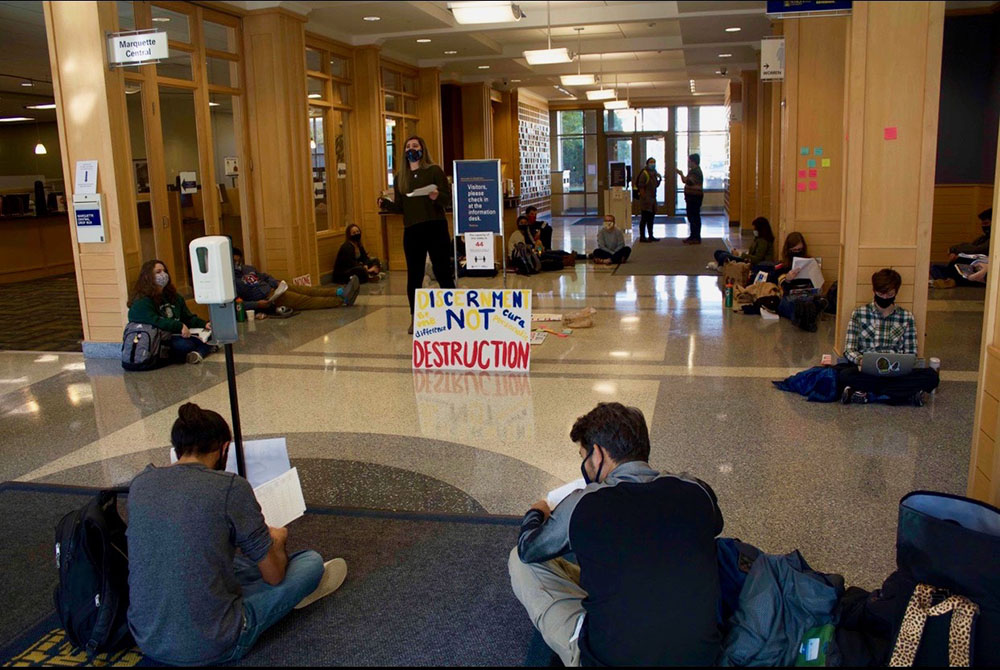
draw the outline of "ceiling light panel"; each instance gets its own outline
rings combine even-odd
[[[592,74],[579,74],[577,75],[563,75],[560,77],[562,85],[573,86],[587,86],[595,84],[595,76]]]
[[[534,50],[527,50],[523,52],[524,57],[530,65],[568,63],[572,61],[567,48],[558,48]]]
[[[517,4],[508,1],[500,1],[478,0],[480,1],[456,2],[448,2],[447,6],[452,12],[458,24],[475,24],[513,22],[519,21],[524,15]]]
[[[610,100],[616,98],[616,91],[613,89],[600,89],[596,90],[587,91],[586,94],[588,100]]]

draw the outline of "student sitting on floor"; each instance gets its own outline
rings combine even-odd
[[[849,363],[838,367],[838,386],[843,387],[842,400],[845,404],[854,403],[883,402],[890,404],[912,404],[918,406],[923,405],[923,394],[934,390],[939,384],[938,372],[930,368],[915,368],[909,375],[890,377],[870,375],[861,371],[863,357],[878,353],[917,354],[917,339],[914,318],[910,312],[894,304],[902,282],[900,274],[893,269],[882,269],[872,275],[873,302],[857,307],[851,315],[845,342],[844,355]]]
[[[962,256],[973,257],[984,255],[989,256],[990,250],[992,207],[978,214],[982,231],[982,235],[970,243],[965,243],[953,246],[949,250],[949,263],[932,265],[930,270],[931,284],[934,288],[952,288],[956,286],[962,286],[979,285],[970,277],[963,277],[956,267],[960,264],[969,264],[968,258],[963,260]]]
[[[651,446],[643,412],[617,403],[602,403],[575,422],[569,437],[578,445],[586,487],[572,492],[551,510],[545,499],[534,503],[523,519],[517,547],[510,554],[508,564],[513,591],[544,639],[566,666],[593,665],[713,665],[721,647],[716,613],[720,595],[715,539],[724,525],[714,492],[700,480],[657,472],[647,464]]]
[[[523,214],[527,217],[528,226],[533,238],[541,242],[544,251],[552,250],[552,240],[553,228],[546,220],[537,220],[538,209],[534,206],[528,206]]]
[[[616,265],[626,262],[630,255],[631,248],[625,245],[624,235],[622,231],[616,227],[615,217],[607,213],[604,217],[604,224],[597,236],[597,247],[592,254],[595,264]]]
[[[530,250],[537,255],[540,261],[542,271],[557,271],[576,263],[576,253],[559,250],[546,250],[539,234],[532,233],[527,216],[522,215],[517,218],[517,231],[511,234],[508,244],[508,253],[512,262],[515,263],[515,251],[518,243],[523,243]]]
[[[129,627],[141,651],[158,662],[177,665],[215,665],[243,659],[260,635],[294,609],[300,609],[337,590],[347,576],[346,562],[340,558],[325,561],[313,550],[286,553],[287,528],[268,527],[248,480],[225,471],[232,433],[221,415],[188,403],[181,406],[170,437],[178,459],[176,464],[164,468],[150,465],[133,479],[128,495]]]
[[[353,305],[358,295],[360,284],[356,276],[351,276],[344,287],[317,287],[290,285],[258,270],[253,266],[244,264],[242,250],[234,246],[233,255],[237,296],[243,300],[246,308],[263,312],[282,306],[297,310],[325,309]]]
[[[142,265],[129,302],[128,320],[132,322],[151,325],[173,334],[169,343],[171,363],[198,364],[213,351],[214,347],[191,335],[190,328],[211,329],[211,325],[190,311],[183,296],[178,293],[163,262],[158,260],[150,260]]]
[[[362,243],[362,235],[360,227],[355,224],[350,224],[346,231],[346,239],[340,248],[334,264],[332,276],[334,282],[340,284],[348,284],[351,276],[356,276],[360,283],[377,282],[381,279],[381,261],[369,257]]]
[[[709,264],[710,269],[720,269],[728,262],[749,262],[752,267],[772,260],[774,251],[774,236],[769,221],[764,217],[758,217],[752,221],[754,240],[749,250],[738,255],[733,254],[725,250],[714,251],[715,265]]]
[[[782,281],[782,275],[792,274],[784,279],[795,279],[797,273],[791,270],[796,257],[809,258],[808,250],[804,236],[799,231],[793,231],[787,235],[782,250],[781,258],[777,263],[764,261],[751,267],[751,277],[755,277],[760,270],[768,272],[767,281],[778,284]]]

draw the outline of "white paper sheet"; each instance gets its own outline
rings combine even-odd
[[[824,279],[818,259],[812,258],[795,258],[793,262],[792,270],[799,270],[796,279],[809,279],[812,283],[814,288],[822,288]]]
[[[247,480],[254,488],[279,476],[291,469],[287,448],[286,440],[284,437],[259,440],[244,441],[244,453],[246,464]],[[237,474],[237,466],[235,449],[231,444],[227,462],[226,471]],[[171,464],[178,460],[172,447],[170,453]]]
[[[575,490],[586,488],[586,482],[581,478],[579,478],[555,489],[551,491],[547,494],[546,499],[550,509],[554,509],[563,500]]]
[[[438,187],[434,184],[431,184],[426,186],[418,188],[411,192],[407,194],[407,197],[411,197],[426,196],[433,192],[438,191]]]
[[[254,487],[254,493],[261,508],[265,521],[269,526],[278,527],[284,527],[304,514],[306,508],[297,469],[293,468],[283,474],[259,486]]]

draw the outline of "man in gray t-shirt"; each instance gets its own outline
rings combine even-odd
[[[216,468],[225,461],[228,443],[210,454],[188,454],[171,467],[148,467],[133,479],[128,498],[129,585],[130,589],[129,626],[141,651],[157,661],[177,665],[208,665],[237,660],[245,655],[262,632],[285,616],[294,607],[302,607],[335,590],[346,576],[346,565],[341,558],[326,562],[313,550],[286,555],[287,529],[267,526],[250,484],[243,478]]]
[[[677,173],[684,184],[684,191],[686,214],[689,224],[689,237],[683,240],[684,244],[701,244],[701,209],[704,197],[703,183],[704,179],[700,164],[700,155],[696,153],[691,153],[688,160],[688,175],[678,168]]]

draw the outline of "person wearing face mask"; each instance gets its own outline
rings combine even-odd
[[[714,253],[715,266],[710,269],[720,269],[728,262],[749,262],[753,268],[772,259],[774,250],[774,236],[769,221],[764,217],[757,217],[752,223],[754,240],[749,250],[739,254],[734,254],[724,250],[718,250]]]
[[[655,159],[650,157],[634,181],[634,188],[639,192],[640,222],[640,242],[654,242],[659,239],[653,236],[653,227],[657,204],[657,191],[662,181],[662,176],[657,172]]]
[[[293,310],[308,310],[333,308],[353,305],[358,297],[360,283],[356,277],[350,277],[342,287],[321,286],[319,287],[292,285],[283,280],[279,280],[249,264],[245,264],[242,249],[233,247],[234,271],[237,296],[243,300],[246,309],[252,309],[260,313],[273,313],[276,308],[284,307]]]
[[[595,264],[616,265],[626,262],[631,252],[631,248],[625,245],[624,235],[622,231],[616,227],[615,217],[609,214],[604,217],[603,227],[597,234],[597,247],[592,254]]]
[[[508,257],[516,268],[515,252],[518,244],[522,243],[533,253],[538,256],[542,271],[559,271],[566,267],[574,266],[577,256],[575,252],[567,252],[563,250],[546,250],[539,233],[532,230],[529,219],[526,215],[522,215],[517,218],[517,231],[511,234],[508,241]]]
[[[350,224],[346,231],[346,240],[339,250],[334,264],[333,275],[333,282],[347,284],[352,276],[356,277],[360,283],[377,282],[381,279],[381,266],[380,261],[369,257],[362,243],[362,235],[360,227],[355,224]]]
[[[443,290],[456,287],[451,259],[452,245],[444,208],[451,204],[452,194],[445,175],[440,166],[432,163],[423,138],[412,136],[406,140],[403,147],[404,155],[394,179],[394,200],[379,198],[377,202],[383,211],[402,214],[404,226],[403,244],[407,266],[407,289],[411,318],[413,313],[415,290],[422,287],[426,266],[426,259],[429,254],[435,278]],[[431,191],[425,195],[407,195],[431,186]],[[412,318],[407,332],[412,334]]]
[[[952,246],[949,250],[949,259],[947,264],[932,264],[930,270],[931,286],[935,288],[952,288],[956,286],[970,286],[982,284],[971,277],[963,277],[956,267],[958,264],[972,265],[974,260],[982,260],[990,255],[992,207],[978,214],[981,227],[982,235],[971,242]]]
[[[723,529],[723,518],[714,493],[707,484],[691,477],[659,473],[648,465],[650,445],[646,422],[640,409],[604,402],[576,421],[569,436],[578,445],[585,488],[573,491],[551,510],[545,499],[533,504],[522,521],[518,543],[509,556],[508,566],[513,591],[544,639],[566,666],[593,665],[713,665],[720,650],[721,638],[717,622],[717,608],[720,596],[715,538]]]
[[[183,363],[198,364],[213,351],[214,347],[191,335],[190,328],[203,328],[210,329],[211,325],[188,309],[185,299],[177,291],[163,262],[155,259],[146,262],[141,267],[128,304],[128,318],[130,322],[150,325],[173,334],[169,342],[170,359],[171,363]]]
[[[848,326],[843,355],[849,362],[838,367],[838,386],[843,388],[841,399],[846,404],[854,403],[883,402],[889,404],[912,404],[918,406],[923,405],[923,394],[933,391],[939,384],[939,372],[930,368],[915,368],[909,375],[894,377],[881,377],[864,374],[860,370],[863,356],[882,352],[917,354],[917,338],[914,316],[907,310],[894,304],[902,282],[900,274],[893,269],[882,269],[872,275],[873,302],[854,309]]]
[[[525,210],[524,214],[527,218],[529,228],[534,238],[541,242],[545,250],[552,250],[552,240],[553,228],[546,221],[537,219],[538,211],[537,207],[533,206],[529,206]]]
[[[264,631],[295,609],[300,609],[337,590],[347,577],[347,564],[341,557],[324,562],[316,551],[286,552],[287,529],[267,526],[249,481],[225,470],[232,434],[227,423],[219,414],[189,402],[180,407],[170,437],[178,461],[169,467],[148,466],[131,481],[128,498],[129,600],[128,625],[140,650],[156,662],[173,665],[217,665],[242,659]]]
[[[684,240],[684,244],[701,244],[701,209],[704,197],[703,185],[704,179],[700,164],[700,155],[696,153],[691,153],[688,160],[688,175],[678,168],[677,173],[684,185],[684,192],[686,211],[690,233],[688,238]]]

